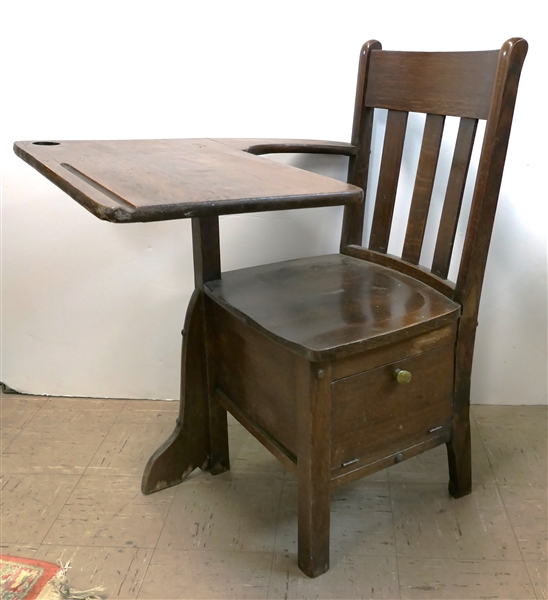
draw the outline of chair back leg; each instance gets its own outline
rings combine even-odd
[[[470,414],[470,402],[471,376],[476,320],[464,319],[460,324],[456,347],[454,388],[453,403],[454,403],[451,439],[447,445],[450,481],[449,482],[449,493],[457,499],[471,493],[472,485]]]

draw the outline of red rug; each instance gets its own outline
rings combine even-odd
[[[70,566],[70,562],[62,566],[43,561],[5,555],[0,555],[0,600],[100,600],[102,596],[96,595],[104,588],[96,588],[84,591],[73,590],[69,587],[65,575]]]
[[[47,562],[25,558],[21,558],[4,555],[0,555],[0,565],[1,569],[0,582],[0,593],[1,600],[34,600],[40,598],[45,598],[48,596],[41,596],[41,592],[50,580],[62,570],[60,566]]]

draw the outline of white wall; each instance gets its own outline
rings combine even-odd
[[[445,50],[492,49],[511,36],[524,36],[531,44],[525,64],[481,308],[473,383],[473,402],[500,404],[536,404],[546,402],[546,131],[543,102],[546,97],[545,22],[542,2],[405,2],[257,0],[253,2],[219,1],[1,0],[1,134],[2,182],[2,381],[17,390],[35,394],[138,398],[178,398],[180,332],[193,281],[189,221],[114,226],[97,220],[11,153],[14,140],[191,137],[286,137],[349,140],[358,54],[363,41],[378,38],[386,49]],[[338,249],[339,208],[222,218],[223,267],[227,269]],[[300,158],[302,164],[336,176],[344,176],[343,158]]]

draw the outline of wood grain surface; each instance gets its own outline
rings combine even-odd
[[[166,139],[159,140],[76,141],[15,142],[14,152],[100,219],[115,222],[140,222],[272,210],[362,203],[362,191],[358,187],[253,154],[297,150],[297,140],[258,140],[259,144],[254,150],[253,140]],[[351,144],[304,141],[299,146],[301,152],[325,152],[332,150],[336,155],[353,153]]]

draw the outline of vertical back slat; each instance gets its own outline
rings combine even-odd
[[[383,252],[387,251],[395,201],[408,116],[408,112],[389,110],[387,120],[380,170],[369,248],[376,251]]]
[[[462,118],[460,122],[450,174],[441,217],[431,270],[433,274],[445,279],[448,274],[457,226],[468,171],[471,157],[478,119]]]
[[[420,155],[404,244],[402,254],[402,259],[413,264],[418,264],[423,243],[425,230],[435,177],[445,120],[445,116],[440,115],[428,114],[426,119]]]

